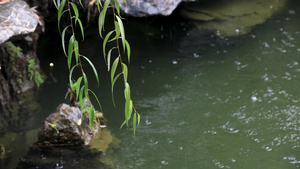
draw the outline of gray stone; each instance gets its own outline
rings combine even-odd
[[[141,17],[155,15],[162,15],[167,16],[171,14],[182,1],[196,1],[194,0],[127,0],[127,6],[125,5],[124,0],[118,0],[120,4],[120,7],[126,14],[137,17]]]
[[[12,38],[18,38],[19,36],[23,37],[23,36],[28,34],[34,32],[37,26],[39,21],[38,17],[30,8],[27,4],[27,3],[21,0],[11,0],[9,1],[4,3],[0,5],[0,44]]]

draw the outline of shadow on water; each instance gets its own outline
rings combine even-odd
[[[103,108],[104,114],[108,119],[108,127],[116,137],[122,140],[119,150],[115,153],[110,154],[115,161],[114,168],[141,168],[145,169],[162,168],[258,168],[296,168],[300,166],[299,146],[299,109],[300,93],[298,89],[300,68],[299,61],[300,48],[298,43],[300,38],[299,24],[300,4],[295,0],[290,2],[288,8],[261,25],[256,26],[249,34],[233,38],[225,38],[217,36],[207,31],[199,31],[186,22],[177,21],[164,23],[152,18],[142,19],[127,19],[126,24],[126,35],[132,47],[132,58],[129,68],[129,81],[131,85],[133,101],[137,110],[141,113],[142,119],[137,131],[137,136],[133,136],[131,128],[118,130],[123,121],[123,93],[122,80],[116,84],[114,93],[117,107],[112,106],[110,88],[110,80],[103,59],[101,48],[101,42],[95,35],[97,30],[90,30],[82,47],[81,52],[91,57],[99,72],[101,81],[99,88],[92,88],[99,95]],[[17,144],[11,141],[12,150],[17,151],[17,145],[23,147],[22,152],[31,144],[20,141],[25,138],[30,139],[34,138],[35,131],[47,116],[54,111],[58,104],[65,102],[64,97],[67,87],[67,81],[68,72],[60,45],[60,39],[51,34],[45,36],[41,42],[40,54],[42,67],[50,71],[49,62],[55,63],[52,72],[58,83],[49,78],[40,91],[40,100],[43,110],[37,113],[30,122],[36,124],[22,134],[31,136],[23,136],[18,133],[6,134],[4,144],[9,144],[11,139],[19,137]],[[92,160],[88,154],[78,155],[83,162],[77,165],[73,163],[63,164],[64,168],[71,166],[88,165]],[[14,157],[21,158],[21,154]]]

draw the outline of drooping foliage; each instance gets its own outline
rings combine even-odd
[[[98,22],[99,35],[102,39],[104,37],[102,51],[107,67],[108,71],[110,71],[111,79],[111,85],[112,101],[115,106],[113,94],[114,85],[120,76],[122,76],[124,83],[124,92],[125,104],[124,109],[125,115],[125,119],[120,128],[126,124],[127,128],[129,125],[129,121],[133,115],[133,122],[132,124],[134,135],[136,131],[136,127],[140,122],[140,116],[134,107],[131,95],[130,86],[128,82],[128,68],[122,57],[127,55],[128,62],[130,62],[130,45],[125,37],[125,31],[120,12],[119,4],[118,0],[107,0],[102,4],[101,0],[94,0],[94,2],[97,7],[99,13]],[[61,30],[61,34],[61,41],[63,50],[66,57],[69,71],[69,81],[70,91],[77,102],[79,101],[82,112],[88,113],[91,127],[93,127],[93,122],[95,118],[95,109],[90,107],[85,107],[84,103],[90,96],[90,92],[95,97],[101,110],[101,106],[99,100],[94,92],[90,88],[89,90],[88,76],[83,68],[83,62],[87,62],[92,69],[99,87],[99,77],[96,68],[91,60],[86,56],[80,53],[77,35],[74,29],[80,29],[80,36],[84,41],[84,31],[82,23],[79,16],[79,11],[77,5],[83,7],[81,0],[79,0],[79,4],[76,4],[70,0],[53,0],[58,12],[58,29],[61,29],[60,24],[63,15],[69,15],[69,24]],[[104,36],[105,30],[104,32],[105,23],[108,10],[111,10],[113,14],[113,19],[108,20],[114,23],[114,29],[110,31]],[[75,77],[74,74],[75,69],[79,69],[81,73],[80,77]],[[110,48],[107,53],[107,43],[114,43],[114,47]],[[67,30],[71,30],[71,35],[67,36]],[[112,56],[112,53],[117,53],[117,56]],[[126,0],[123,0],[125,4]]]

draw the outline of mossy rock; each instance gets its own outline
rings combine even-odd
[[[180,12],[183,17],[193,20],[193,22],[199,29],[210,30],[214,31],[217,34],[223,36],[233,36],[245,34],[249,32],[254,26],[263,23],[275,13],[284,7],[287,1],[288,0],[270,0],[266,1],[256,0],[249,0],[245,1],[237,0],[217,0],[213,1],[210,1],[194,3],[190,3],[186,5],[182,8]]]

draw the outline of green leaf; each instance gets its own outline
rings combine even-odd
[[[104,4],[103,10],[101,12],[99,16],[98,23],[98,27],[100,36],[102,39],[102,30],[104,27],[105,20],[106,14],[106,12],[110,3],[111,0],[106,0]]]
[[[96,3],[99,4],[100,4],[101,8],[103,6],[101,0],[97,0]]]
[[[115,77],[115,71],[116,73],[117,66],[119,62],[119,57],[117,57],[113,63],[111,71],[111,86],[112,96],[112,100],[115,107],[114,97],[113,96],[113,91],[114,85],[117,79],[121,74],[122,73],[118,74],[115,78],[114,75]]]
[[[82,1],[80,0],[79,1],[80,5],[83,7]]]
[[[76,64],[78,64],[79,54],[79,50],[78,41],[76,40],[74,40],[74,49],[76,61]]]
[[[83,112],[83,93],[85,86],[83,85],[80,90],[79,96],[79,100],[81,109],[81,112]]]
[[[70,71],[71,65],[73,51],[74,41],[74,35],[72,35],[69,40],[68,51],[68,57],[67,55],[68,59],[68,67]]]
[[[137,112],[138,116],[138,124],[137,125],[141,124],[140,123],[140,116]]]
[[[126,64],[122,63],[123,67],[124,81],[125,82],[127,82],[128,73],[128,69]]]
[[[105,0],[105,1],[104,5],[103,10],[107,10],[109,5],[111,2],[111,0]],[[106,13],[106,12],[105,11],[105,13]]]
[[[109,38],[114,31],[110,31],[105,37],[103,43],[103,52],[105,63],[106,61],[106,51],[105,50],[107,42]]]
[[[55,6],[57,9],[58,11],[58,6],[56,2],[56,0],[53,0],[53,2]],[[60,3],[60,0],[57,1]]]
[[[113,63],[111,71],[111,84],[113,81],[114,77],[119,61],[119,57],[117,57]]]
[[[125,86],[124,92],[125,100],[130,100],[130,87],[128,83],[126,81]]]
[[[125,50],[125,33],[123,24],[121,19],[117,16],[116,17],[118,21],[121,34],[122,41],[124,52]]]
[[[59,6],[58,13],[58,24],[59,26],[59,22],[61,17],[63,13],[62,11],[63,11],[66,1],[67,0],[62,0]]]
[[[118,0],[114,0],[115,6],[116,9],[119,16],[120,16],[120,11],[119,4]]]
[[[115,37],[108,41],[109,42],[116,40],[120,35],[120,30],[118,22],[115,21],[115,30],[116,34]]]
[[[69,83],[71,91],[74,91],[76,86],[75,85],[77,84],[75,84],[71,81],[70,85]],[[67,95],[67,93],[65,97],[66,99]]]
[[[128,121],[129,121],[132,114],[133,108],[133,104],[132,100],[130,100],[129,111],[129,117]]]
[[[84,31],[81,20],[79,18],[78,21],[81,31],[82,35],[82,39],[84,40]]]
[[[126,100],[125,103],[125,118],[127,127],[128,127],[128,123],[130,119],[132,112],[132,105],[133,107],[132,102],[131,100]]]
[[[127,53],[128,59],[129,64],[130,62],[130,57],[131,51],[130,46],[127,40],[125,40]]]
[[[102,35],[102,30],[104,26],[103,23],[105,22],[103,20],[105,19],[105,15],[102,13],[104,13],[103,9],[100,13],[98,20],[98,28],[100,37],[103,38]]]
[[[115,76],[112,82],[111,87],[112,99],[114,107],[115,106],[114,97],[113,93],[114,85],[116,81],[118,78],[122,73],[120,73],[116,76]]]
[[[71,5],[75,14],[75,25],[76,25],[79,18],[78,8],[77,8],[76,4],[75,4],[72,2],[70,2]]]
[[[68,57],[68,55],[66,53],[65,46],[65,42],[64,44],[65,40],[65,33],[66,31],[71,25],[68,26],[63,29],[65,30],[63,30],[61,35],[62,39],[62,45],[65,56]]]
[[[80,56],[82,57],[89,63],[92,68],[96,78],[96,79],[99,86],[99,79],[97,71],[95,67],[91,61],[86,57],[82,55]]]
[[[126,120],[124,120],[124,121],[120,127],[120,129],[126,124]]]
[[[69,84],[72,85],[72,75],[73,71],[77,65],[74,65],[71,69],[69,75]]]
[[[91,92],[94,96],[97,101],[101,111],[103,112],[102,107],[98,98],[95,93],[91,90],[88,91]]]
[[[89,124],[92,129],[93,131],[94,129],[93,125],[94,123],[95,113],[95,109],[92,107],[88,108],[87,107],[87,111],[89,116]]]
[[[111,53],[114,48],[113,48],[109,50],[107,57],[107,60],[108,72],[110,69],[111,55]]]
[[[59,18],[58,19],[58,29],[60,33],[60,21],[61,17]],[[60,14],[62,15],[69,10],[65,10]],[[70,24],[69,26],[71,26]]]
[[[100,5],[101,5],[102,8],[101,0],[96,0],[96,5],[97,5],[98,12],[100,13]],[[99,5],[100,4],[100,5]]]
[[[76,83],[76,101],[78,99],[80,91],[80,87],[82,79],[82,77],[79,77]]]
[[[84,90],[85,98],[88,98],[88,82],[87,77],[85,73],[83,73],[84,83]]]
[[[134,113],[133,122],[133,130],[135,136],[136,128],[136,113]]]

